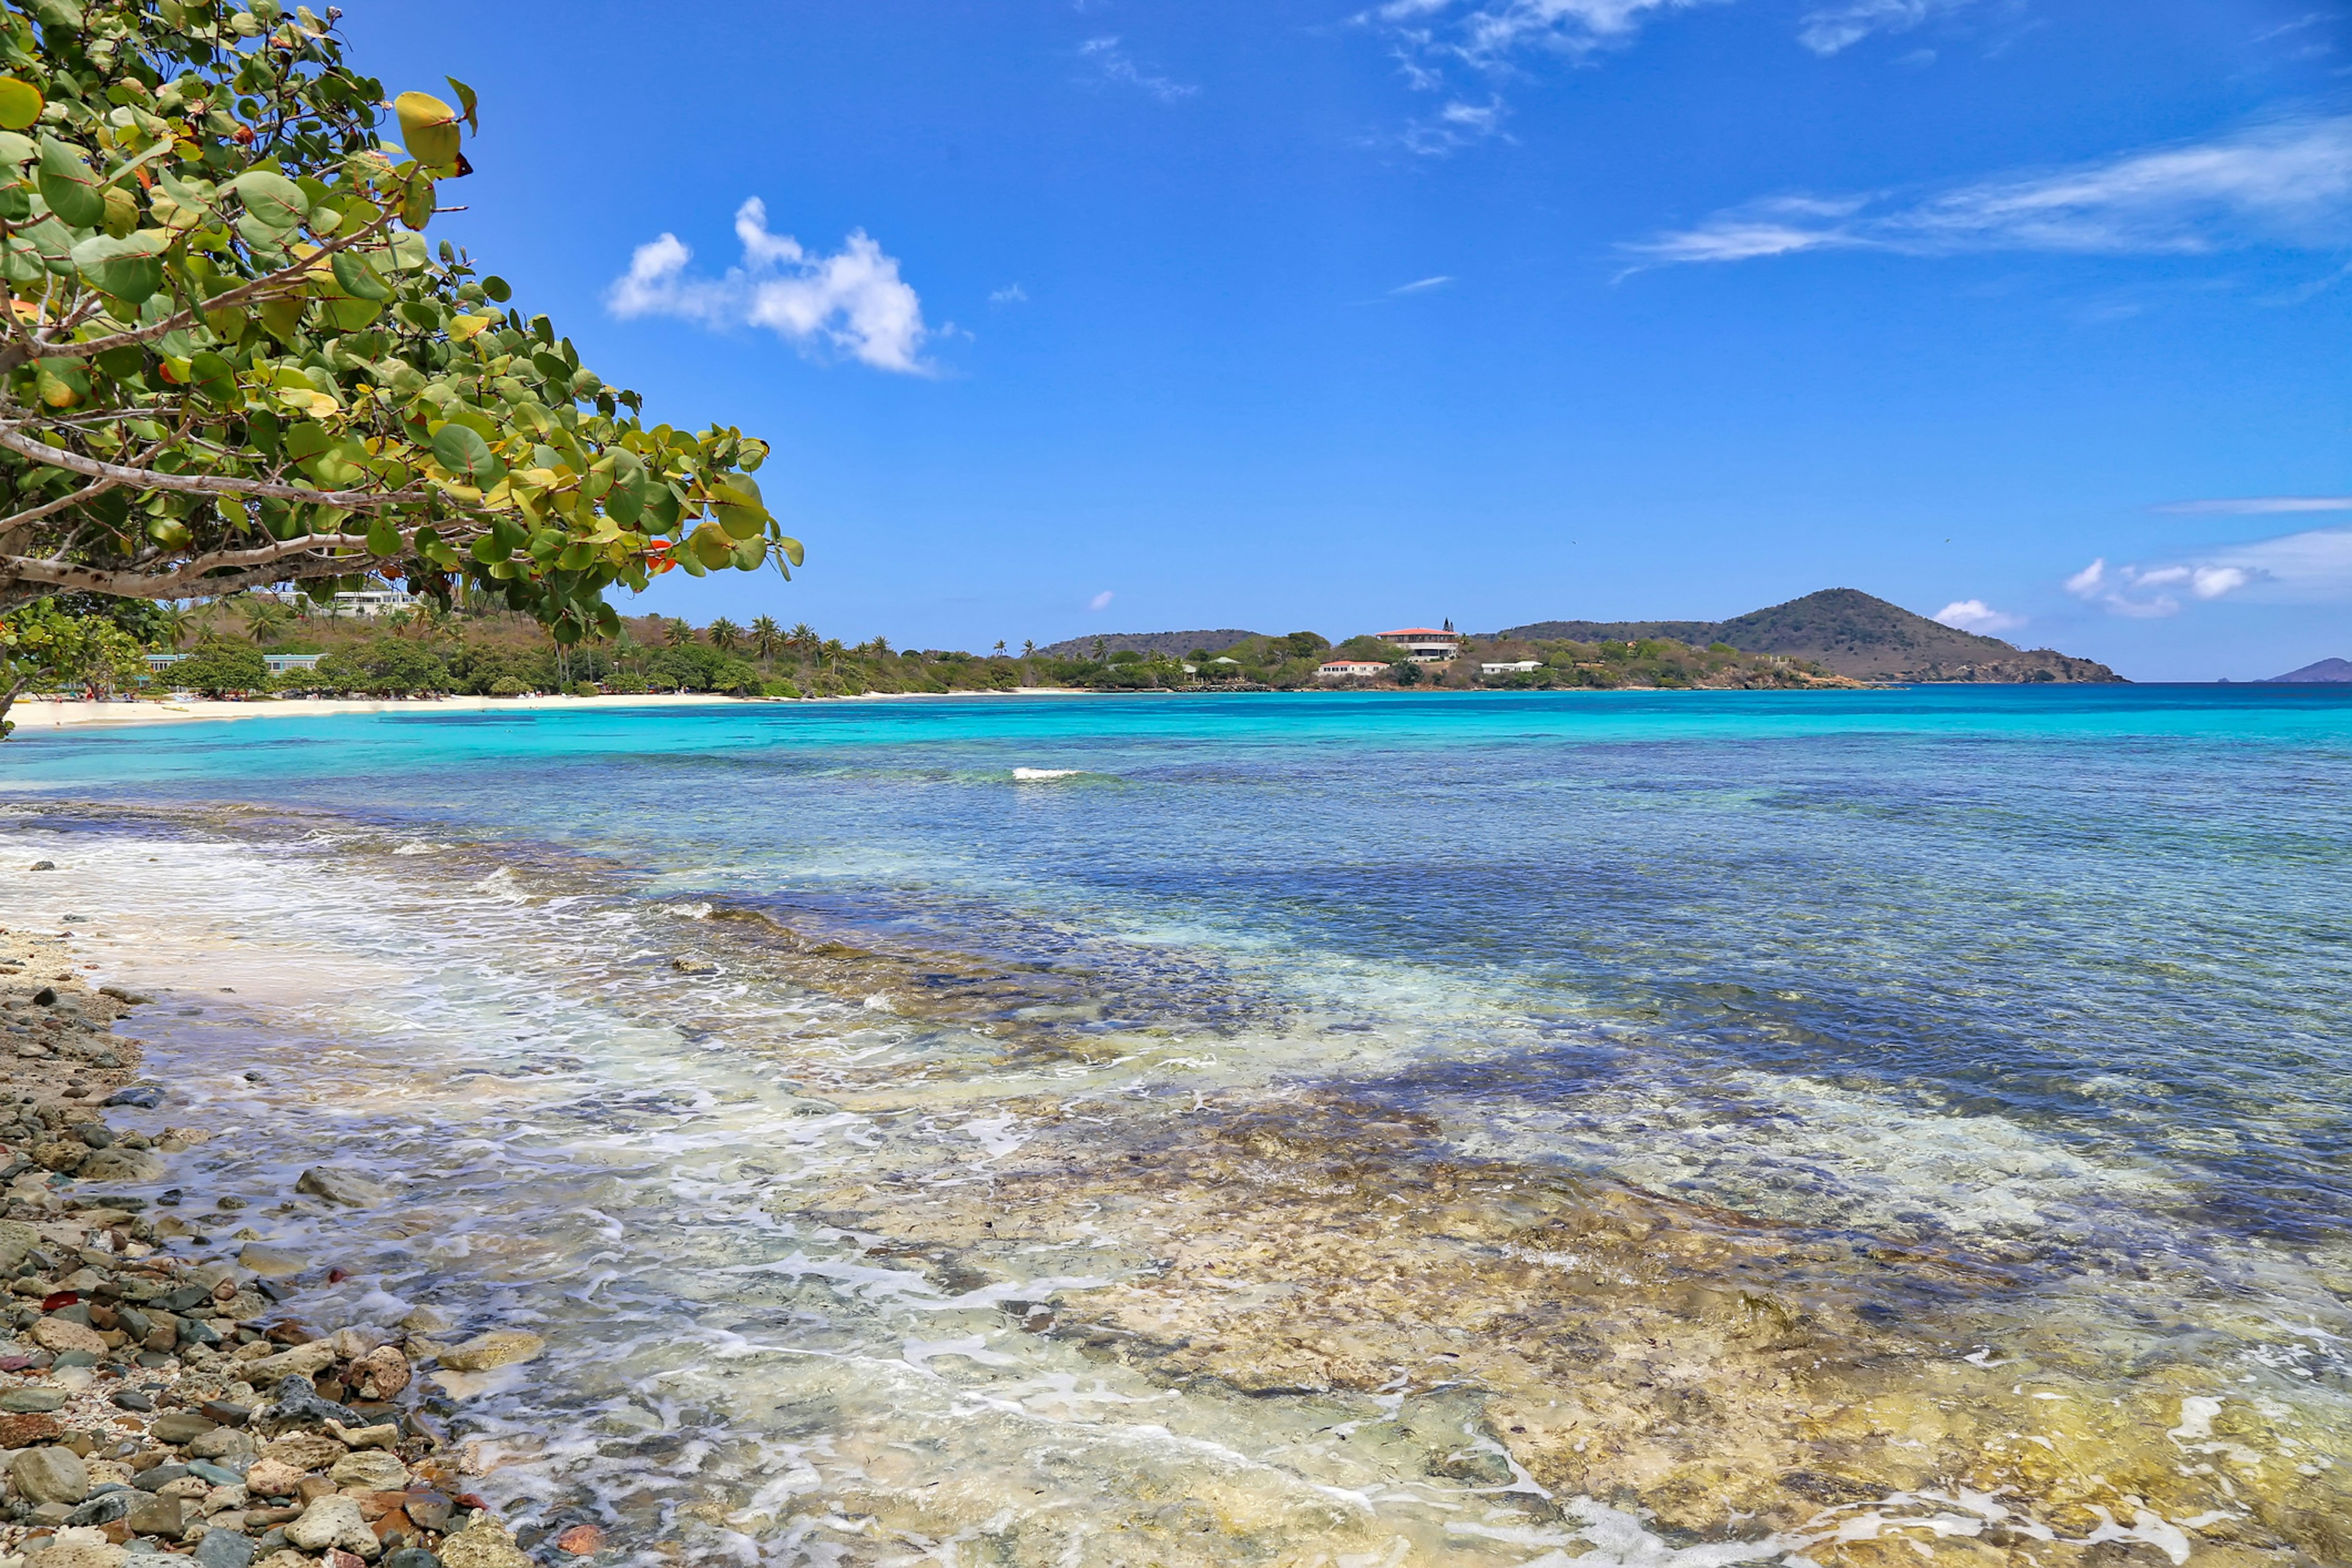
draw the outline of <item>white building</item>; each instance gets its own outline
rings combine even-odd
[[[1457,656],[1461,640],[1459,635],[1449,630],[1422,627],[1392,630],[1376,634],[1381,641],[1403,647],[1416,663],[1443,663],[1450,661]]]
[[[1480,668],[1483,675],[1496,675],[1529,672],[1544,668],[1540,659],[1523,659],[1518,661],[1482,662]]]
[[[1319,665],[1317,673],[1319,679],[1367,679],[1375,678],[1386,671],[1389,667],[1377,661],[1345,659],[1337,659]]]
[[[338,592],[326,612],[331,616],[377,616],[408,609],[417,602],[415,596],[404,590],[386,588],[354,592]]]

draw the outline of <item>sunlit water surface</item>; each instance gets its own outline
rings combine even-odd
[[[222,1131],[172,1173],[199,1216],[219,1193],[267,1199],[236,1222],[311,1255],[297,1308],[314,1320],[395,1317],[410,1303],[550,1337],[547,1358],[439,1390],[489,1494],[522,1529],[600,1521],[619,1559],[831,1563],[1455,1563],[1959,1561],[2325,1562],[2347,1557],[2352,1043],[2352,695],[2308,689],[2037,688],[1858,693],[1016,700],[264,721],[34,738],[0,749],[0,925],[75,931],[102,972],[160,996],[135,1022],[171,1097],[151,1120]],[[392,1177],[397,1198],[356,1218],[278,1200],[319,1162]]]

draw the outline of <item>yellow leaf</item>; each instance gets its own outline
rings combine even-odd
[[[450,322],[449,334],[453,341],[463,342],[469,341],[494,324],[499,318],[489,316],[458,316]]]

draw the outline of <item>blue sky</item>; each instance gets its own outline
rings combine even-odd
[[[842,0],[685,6],[352,1],[345,21],[362,63],[395,91],[456,74],[481,90],[484,128],[446,228],[662,418],[734,423],[775,443],[762,487],[810,550],[798,577],[667,578],[633,608],[812,621],[829,635],[936,647],[1198,626],[1349,633],[1446,618],[1473,630],[1549,617],[1723,616],[1834,584],[2110,663],[2137,679],[2248,679],[2352,650],[2352,0],[1402,0],[1367,9],[1348,0]]]

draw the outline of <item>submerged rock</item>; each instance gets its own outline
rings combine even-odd
[[[393,1190],[382,1181],[359,1173],[325,1166],[315,1166],[305,1170],[296,1181],[295,1190],[301,1194],[317,1196],[330,1203],[352,1207],[371,1206],[389,1200]]]
[[[533,1360],[544,1352],[545,1341],[537,1334],[522,1331],[489,1331],[452,1347],[442,1348],[437,1358],[444,1367],[455,1371],[478,1373]]]

